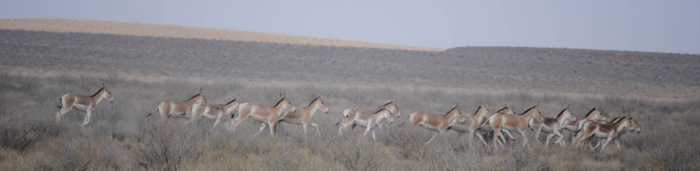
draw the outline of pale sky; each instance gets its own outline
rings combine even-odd
[[[200,0],[194,1],[170,0],[123,0],[117,1],[89,0],[0,0],[0,19],[27,18],[49,18],[102,20],[179,25],[205,27],[343,39],[405,45],[447,48],[465,46],[507,46],[552,47],[637,51],[685,53],[700,54],[700,1],[593,0],[589,1],[413,1],[400,0],[380,1],[330,1],[326,0],[310,1],[305,0],[273,1],[229,1]]]

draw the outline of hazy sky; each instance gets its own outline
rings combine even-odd
[[[106,20],[208,27],[262,32],[357,40],[384,43],[447,48],[461,46],[508,46],[553,47],[685,53],[700,54],[700,1],[625,1],[621,0],[563,1],[410,1],[403,0],[379,1],[301,1],[297,0],[281,1],[230,1],[132,0],[109,1],[95,0],[0,0],[0,18],[56,18]]]

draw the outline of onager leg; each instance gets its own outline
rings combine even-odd
[[[317,135],[320,136],[321,134],[320,135],[320,130],[317,124],[315,123],[310,123],[310,125],[314,127],[317,131]]]
[[[57,113],[56,119],[57,117],[57,122],[60,122],[60,117],[71,110],[72,108],[72,106],[69,107],[65,106],[64,107],[60,109]]]
[[[302,124],[302,125],[304,136],[305,138],[307,135],[307,124]]]
[[[542,130],[542,126],[543,127],[541,124],[540,126],[537,130],[534,139],[535,137],[535,139],[539,144],[543,144],[541,143],[543,142],[539,141],[539,135]],[[547,142],[546,142],[547,144],[550,138],[548,135]],[[546,149],[546,144],[545,147]]]
[[[483,134],[479,133],[475,133],[477,132],[473,133],[476,134],[476,135],[482,142],[485,146],[489,146],[488,145],[485,140],[483,136]]]
[[[372,133],[372,137],[374,141],[376,141],[376,137],[374,133],[374,130],[370,128],[372,127],[370,126],[368,126],[365,131],[364,130],[363,136],[367,136],[365,135],[371,131]]]
[[[525,133],[525,130],[522,130],[518,129],[519,133],[522,135],[523,139],[523,148],[528,147],[528,150],[529,148],[532,152],[532,148],[529,145],[528,141],[529,141]]]
[[[92,110],[88,108],[88,110],[86,110],[86,114],[84,122],[81,126],[81,127],[87,125],[89,123],[91,114],[92,114]]]
[[[232,124],[231,125],[230,129],[231,131],[235,131],[235,130],[239,124],[241,124],[245,119],[239,117],[243,117],[241,116],[238,117],[240,118],[236,118],[236,119],[231,121]]]
[[[605,142],[601,148],[600,152],[598,153],[602,153],[605,149],[606,147],[610,142],[610,140],[611,142],[613,138],[611,137],[613,136],[609,136],[607,140]]]
[[[544,145],[543,150],[547,148],[550,143],[549,143],[551,139],[554,135],[555,134],[548,134],[546,138],[545,147]]]
[[[501,143],[498,140],[498,135],[499,137],[501,133],[500,132],[500,127],[495,127],[494,130],[492,143],[494,143],[494,147],[497,151],[498,147],[498,143]]]
[[[438,134],[438,132],[434,132],[430,140],[425,143],[425,145],[429,144],[430,143],[435,139]]]
[[[374,140],[375,141],[376,141],[376,137],[375,132],[374,130],[370,131],[372,132],[372,136]]]
[[[274,129],[276,125],[277,122],[271,122],[273,123],[268,122],[268,125],[270,125],[270,134],[274,136],[275,134],[275,129]]]
[[[254,137],[261,133],[264,129],[266,126],[266,124],[264,123],[262,124],[261,125],[259,130],[255,135],[254,133]]]
[[[561,132],[556,129],[554,129],[553,132],[553,134],[557,135],[559,138],[556,142],[553,143],[558,143],[563,146],[566,146],[563,144],[560,143],[564,141],[560,141],[563,139],[563,134],[562,136]]]
[[[216,126],[220,121],[224,119],[225,115],[222,113],[220,114],[219,115],[216,120],[213,126],[215,129]]]

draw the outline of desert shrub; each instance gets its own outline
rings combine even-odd
[[[199,134],[193,131],[186,131],[187,127],[177,126],[166,124],[148,124],[143,126],[141,132],[133,137],[138,142],[135,148],[136,152],[133,153],[135,161],[137,165],[146,169],[165,170],[177,170],[178,168],[185,160],[197,158],[202,153],[201,149],[194,148],[197,141],[200,137]]]
[[[65,127],[58,125],[53,122],[47,121],[36,121],[32,120],[26,121],[20,121],[13,120],[5,122],[0,129],[0,146],[7,148],[21,151],[25,151],[35,145],[36,143],[48,138],[57,137],[65,128]]]

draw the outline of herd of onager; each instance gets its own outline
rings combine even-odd
[[[506,138],[503,133],[512,139],[511,131],[521,134],[523,147],[530,148],[525,131],[529,128],[536,130],[535,139],[540,142],[538,138],[541,132],[547,133],[544,149],[554,137],[558,138],[553,143],[566,146],[562,131],[567,130],[575,133],[571,141],[575,146],[594,138],[598,139],[596,146],[589,144],[592,150],[597,148],[602,141],[601,153],[612,140],[620,149],[618,140],[625,132],[642,132],[635,119],[629,116],[619,116],[608,122],[602,112],[594,108],[583,117],[574,116],[566,107],[554,118],[542,116],[538,108],[539,104],[528,109],[521,114],[517,114],[507,106],[492,114],[486,107],[478,105],[476,112],[470,115],[464,115],[455,104],[446,114],[437,114],[418,111],[410,114],[399,127],[408,122],[414,127],[418,126],[434,132],[430,140],[426,144],[432,142],[438,135],[450,130],[458,132],[460,137],[465,133],[469,133],[469,143],[473,143],[473,138],[477,137],[484,145],[489,146],[483,137],[484,133],[493,132],[492,143],[495,149],[505,144]],[[262,123],[256,136],[263,131],[266,126],[270,126],[270,134],[274,135],[277,128],[275,125],[280,122],[302,125],[305,137],[307,133],[307,126],[313,126],[319,134],[318,124],[312,122],[313,115],[319,110],[329,114],[329,109],[320,96],[312,101],[307,107],[297,108],[291,104],[284,94],[280,94],[281,98],[274,106],[268,106],[250,103],[242,103],[238,100],[239,96],[225,104],[209,105],[200,88],[200,93],[184,101],[163,101],[148,116],[158,111],[163,120],[172,117],[189,118],[186,125],[203,116],[210,119],[215,119],[214,127],[228,116],[232,118],[227,127],[233,132],[240,123],[249,118]],[[338,132],[341,136],[344,130],[358,126],[366,127],[363,136],[372,132],[372,138],[376,140],[374,129],[393,124],[395,118],[400,118],[401,114],[396,103],[397,99],[393,98],[390,102],[373,109],[343,109],[341,121],[336,124],[339,128]],[[61,116],[74,108],[86,112],[85,119],[81,126],[87,125],[96,106],[104,99],[112,102],[113,98],[109,90],[103,86],[93,96],[66,94],[59,98],[59,110],[56,117],[59,121]]]

